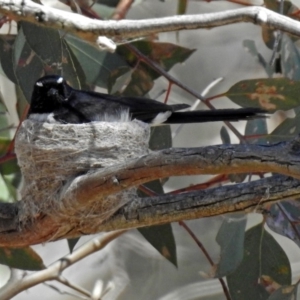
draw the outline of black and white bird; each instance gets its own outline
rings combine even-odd
[[[106,121],[110,122],[117,121],[128,121],[136,119],[147,123],[156,124],[165,123],[169,124],[190,123],[198,123],[214,121],[231,121],[248,120],[258,118],[264,118],[266,111],[259,108],[224,109],[192,111],[177,112],[190,106],[186,104],[180,104],[168,105],[155,100],[138,97],[125,97],[74,89],[60,76],[51,75],[40,78],[35,84],[33,90],[30,108],[28,114],[28,118],[32,120],[44,122],[72,123],[76,124],[85,123],[96,121]]]

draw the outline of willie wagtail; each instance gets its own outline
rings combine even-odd
[[[45,122],[74,123],[74,124],[91,122],[96,121],[128,121],[136,119],[148,123],[154,124],[165,123],[169,124],[206,122],[215,121],[231,121],[248,120],[258,118],[264,118],[266,111],[258,108],[224,109],[178,112],[178,110],[186,109],[190,106],[186,104],[179,104],[169,105],[150,99],[138,97],[129,97],[117,96],[89,91],[78,90],[73,88],[67,84],[62,76],[51,75],[40,78],[34,85],[30,108],[28,114],[28,118],[33,120]]]

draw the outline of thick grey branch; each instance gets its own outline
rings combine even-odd
[[[121,209],[113,216],[98,228],[99,231],[133,228],[150,225],[183,220],[184,219],[191,219],[214,216],[226,213],[244,211],[261,211],[264,205],[287,199],[296,198],[300,197],[300,181],[294,178],[278,175],[256,181],[226,186],[204,190],[176,195],[165,195],[154,197],[140,198],[129,203]]]
[[[138,20],[104,21],[92,19],[76,14],[55,9],[37,4],[29,0],[2,0],[0,3],[0,12],[8,16],[17,21],[23,20],[45,26],[64,30],[79,35],[85,39],[95,42],[99,36],[113,37],[117,40],[140,37],[165,32],[181,30],[205,28],[211,28],[235,23],[248,22],[265,26],[269,28],[277,29],[300,37],[300,26],[299,22],[262,7],[251,7],[199,15],[193,15],[175,16],[156,19]]]
[[[265,204],[269,204],[280,200],[299,197],[300,193],[300,181],[291,177],[279,175],[252,182],[194,192],[177,195],[166,195],[155,197],[140,198],[129,203],[118,211],[108,220],[103,224],[95,228],[95,232],[138,227],[195,218],[212,216],[225,213],[242,211],[246,210],[253,211],[259,211]],[[61,273],[66,268],[75,263],[82,258],[104,247],[108,242],[123,233],[120,231],[106,236],[104,241],[100,240],[95,240],[85,245],[63,259],[55,263],[46,269],[9,283],[1,291],[2,299],[9,299],[21,291],[26,289],[46,280],[55,280]],[[78,235],[78,231],[74,230],[69,232],[66,237],[70,237]],[[87,227],[87,233],[91,233],[90,227]]]
[[[255,172],[270,172],[279,173],[295,177],[300,178],[300,160],[298,147],[300,146],[298,138],[290,142],[284,142],[273,145],[229,145],[211,146],[199,148],[182,148],[168,149],[151,153],[131,162],[110,167],[100,171],[78,177],[74,180],[65,192],[63,198],[71,198],[75,193],[77,196],[76,202],[80,205],[87,199],[91,199],[100,193],[105,196],[158,178],[180,175],[211,174],[225,174]]]
[[[290,142],[284,142],[269,146],[249,145],[226,145],[186,149],[169,149],[151,153],[127,163],[114,166],[110,166],[77,177],[60,192],[61,205],[51,212],[51,207],[47,208],[46,212],[37,214],[32,226],[5,227],[5,221],[1,229],[0,242],[1,246],[21,246],[97,232],[104,230],[111,230],[145,226],[194,218],[211,216],[236,211],[254,209],[267,202],[273,202],[292,197],[299,197],[299,181],[285,176],[277,176],[259,181],[223,187],[179,195],[167,195],[160,197],[137,199],[133,199],[115,214],[110,214],[112,217],[100,222],[99,217],[103,212],[103,206],[97,206],[99,200],[121,191],[154,179],[177,175],[230,173],[253,172],[274,172],[299,177],[300,172],[299,163],[299,137]],[[15,218],[8,217],[12,224],[19,224],[16,220],[22,220],[22,210],[23,200],[16,205],[19,211]],[[78,224],[70,221],[70,210],[79,211]],[[34,226],[34,235],[32,231]]]

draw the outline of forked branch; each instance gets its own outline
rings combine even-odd
[[[21,226],[18,222],[22,217],[22,201],[11,207],[15,210],[20,209],[14,217],[8,216],[1,229],[0,242],[2,246],[15,247],[89,234],[105,230],[111,230],[133,228],[202,217],[213,216],[236,211],[249,210],[257,210],[267,203],[298,197],[300,192],[300,180],[293,178],[279,175],[257,181],[176,195],[166,195],[155,197],[133,199],[117,211],[109,218],[103,222],[96,222],[94,218],[88,217],[80,219],[80,225],[70,227],[70,222],[68,218],[54,218],[47,214],[36,215],[31,225]],[[151,153],[127,163],[110,167],[77,177],[64,189],[61,198],[68,199],[69,207],[63,205],[60,212],[52,212],[58,215],[67,214],[69,208],[83,210],[101,197],[106,197],[113,194],[155,179],[179,175],[257,172],[275,172],[299,178],[300,174],[300,159],[299,155],[300,139],[296,139],[290,142],[284,142],[269,146],[247,145],[210,146],[201,148],[179,149],[169,149]],[[101,215],[100,208],[95,208],[94,216]],[[5,224],[14,224],[15,228],[7,228]]]

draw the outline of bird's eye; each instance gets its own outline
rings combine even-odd
[[[37,83],[36,81],[36,86],[43,87],[43,83],[39,81]]]
[[[59,77],[57,80],[57,83],[60,84],[63,82],[63,77]]]

